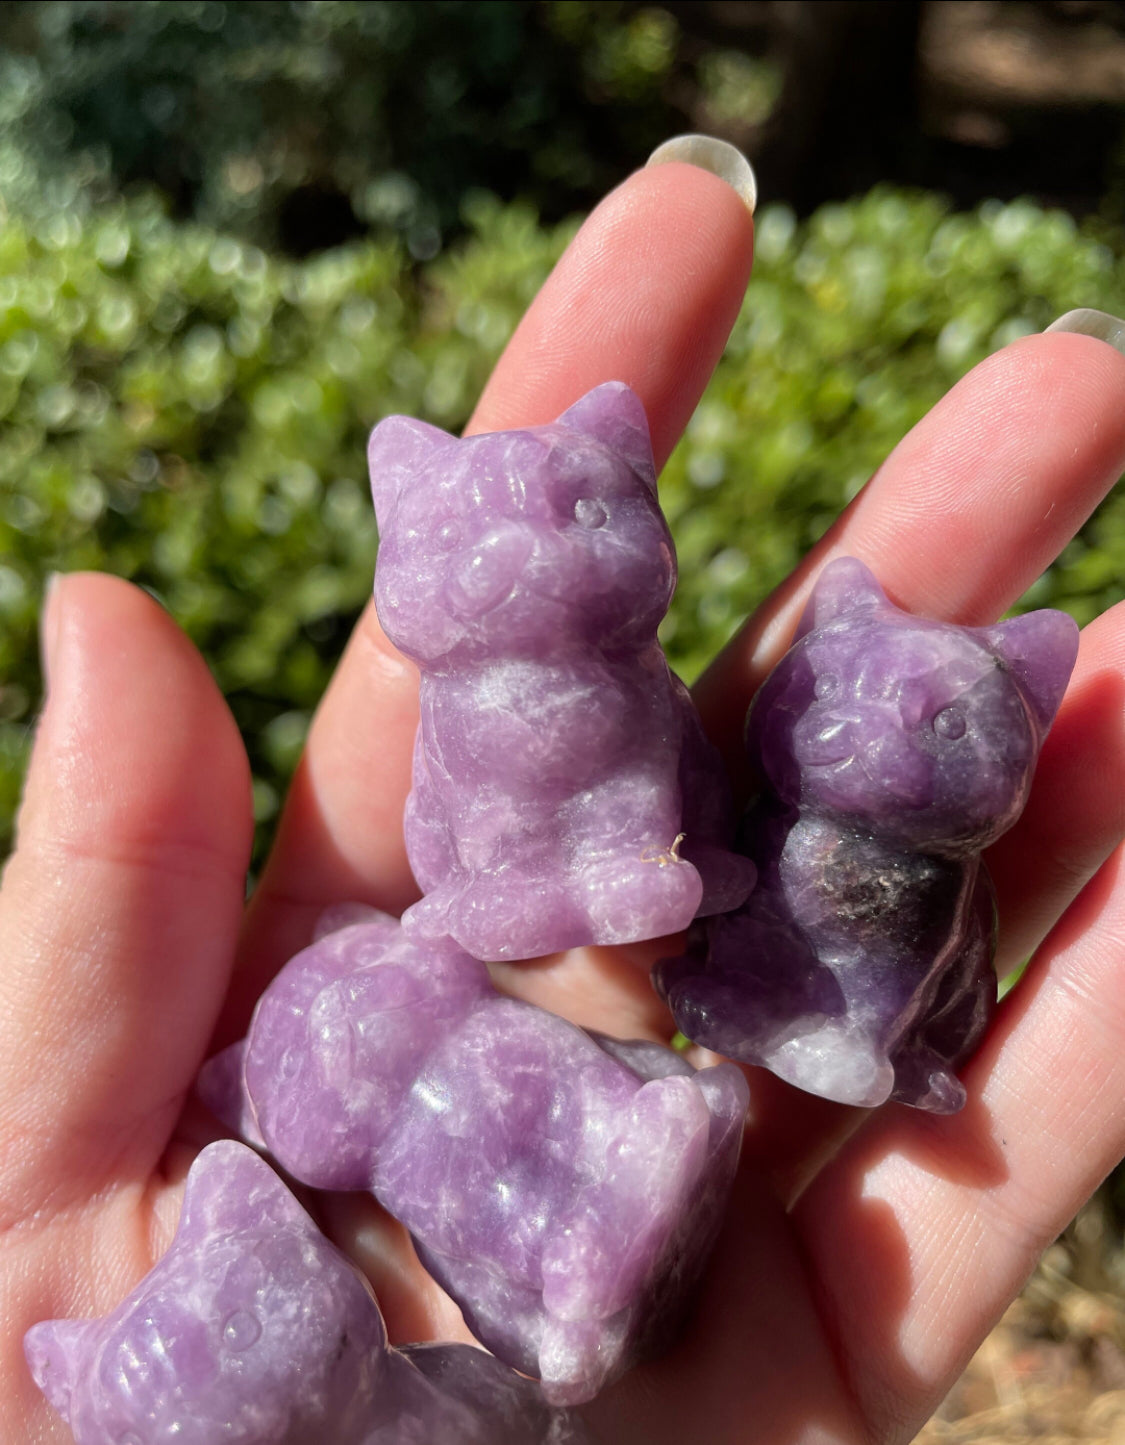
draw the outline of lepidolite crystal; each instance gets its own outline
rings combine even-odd
[[[728,1064],[695,1072],[677,1055],[656,1045],[605,1040],[494,990],[485,967],[450,942],[409,938],[394,919],[372,911],[367,919],[325,934],[288,963],[261,998],[245,1043],[215,1057],[201,1076],[200,1094],[221,1115],[261,1139],[292,1176],[318,1188],[369,1191],[410,1230],[423,1263],[459,1304],[472,1331],[503,1361],[542,1380],[545,1397],[554,1404],[580,1403],[669,1336],[718,1231],[739,1151],[748,1091],[740,1071]]]
[[[359,1272],[323,1237],[268,1165],[243,1145],[223,1141],[205,1148],[189,1174],[180,1223],[171,1249],[119,1307],[103,1320],[54,1320],[32,1327],[25,1339],[26,1356],[37,1383],[83,1445],[309,1445],[578,1445],[587,1438],[576,1420],[546,1406],[536,1385],[469,1346],[413,1346],[401,1352],[389,1347],[377,1303]]]
[[[891,604],[865,566],[847,557],[825,568],[798,629],[797,640],[760,689],[747,718],[747,748],[763,789],[744,818],[740,843],[759,868],[758,886],[740,910],[695,928],[686,956],[658,964],[654,979],[687,1037],[733,1058],[765,1066],[801,1088],[847,1103],[874,1107],[890,1097],[938,1113],[958,1110],[966,1095],[954,1072],[978,1043],[995,1001],[992,888],[979,853],[1013,824],[1024,806],[1039,748],[1059,705],[1077,654],[1077,628],[1069,616],[1047,609],[989,627],[961,627],[911,616]]]
[[[654,465],[643,406],[626,385],[610,382],[590,392],[550,425],[460,440],[404,416],[386,419],[371,435],[369,460],[380,538],[375,591],[380,620],[391,641],[421,667],[421,719],[404,830],[410,862],[425,898],[404,915],[405,928],[423,937],[451,937],[476,958],[493,961],[530,957],[576,945],[620,943],[678,932],[696,915],[726,911],[744,899],[753,879],[749,864],[728,849],[734,827],[725,778],[683,685],[669,672],[655,634],[675,585],[675,551],[657,501]]]

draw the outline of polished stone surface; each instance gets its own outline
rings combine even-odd
[[[654,980],[688,1038],[745,1062],[764,1065],[799,1087],[851,1105],[873,1106],[891,1098],[937,1112],[953,1112],[966,1098],[955,1071],[977,1045],[995,1002],[992,889],[979,854],[1017,820],[1026,800],[1038,751],[1066,687],[1077,651],[1077,627],[1064,613],[1044,610],[988,627],[968,628],[914,617],[891,605],[866,566],[844,557],[827,566],[817,584],[792,648],[761,687],[747,719],[747,749],[763,787],[741,824],[741,845],[758,867],[758,886],[740,910],[695,927],[685,956],[658,964]]]
[[[27,1332],[25,1350],[35,1381],[69,1424],[78,1445],[448,1445],[581,1445],[586,1438],[578,1421],[544,1404],[539,1388],[480,1351],[463,1345],[388,1347],[382,1318],[365,1279],[320,1233],[270,1167],[244,1146],[227,1140],[204,1149],[189,1174],[180,1224],[170,1250],[118,1308],[104,1319],[48,1321]]]
[[[452,937],[474,957],[490,961],[530,957],[582,944],[615,944],[676,933],[697,915],[729,910],[744,898],[753,880],[748,862],[729,850],[734,821],[725,778],[685,689],[669,671],[655,635],[675,587],[675,551],[660,509],[645,413],[639,400],[620,382],[592,390],[551,425],[460,440],[404,416],[385,419],[370,437],[369,460],[380,535],[375,592],[380,621],[391,641],[421,667],[421,720],[405,828],[409,859],[425,897],[404,915],[405,928],[423,937]]]
[[[694,1072],[679,1055],[652,1044],[602,1040],[546,1012],[495,992],[486,968],[450,942],[412,939],[392,918],[372,911],[368,919],[325,934],[287,964],[261,999],[245,1043],[211,1061],[200,1080],[200,1094],[227,1121],[251,1125],[290,1175],[323,1189],[367,1189],[410,1230],[422,1262],[457,1301],[476,1336],[503,1361],[539,1378],[552,1404],[579,1404],[671,1336],[718,1231],[737,1159],[747,1101],[746,1080],[731,1064]]]

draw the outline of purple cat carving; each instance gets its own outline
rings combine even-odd
[[[874,1107],[890,1097],[940,1114],[959,1110],[966,1096],[954,1072],[976,1047],[995,1003],[992,888],[978,854],[1014,823],[1024,806],[1039,748],[1059,705],[1077,654],[1077,628],[1069,616],[1047,609],[989,627],[961,627],[911,616],[891,604],[865,566],[847,557],[825,568],[799,627],[795,644],[766,680],[747,715],[747,748],[764,787],[742,822],[742,845],[760,870],[757,888],[742,909],[695,929],[686,956],[658,964],[654,980],[688,1038],[745,1062],[763,1065],[801,1088],[850,1104]]]
[[[554,1404],[580,1403],[669,1335],[717,1233],[739,1150],[748,1091],[740,1071],[728,1064],[698,1072],[665,1048],[600,1039],[530,1005],[496,994],[485,967],[447,940],[418,942],[389,917],[371,911],[367,920],[327,933],[288,963],[260,1000],[246,1041],[212,1059],[200,1079],[200,1094],[218,1113],[262,1139],[286,1170],[304,1182],[324,1189],[367,1189],[410,1230],[423,1263],[460,1304],[471,1329],[503,1361],[542,1379],[545,1397]]]
[[[83,1445],[300,1445],[317,1440],[339,1445],[581,1445],[586,1438],[578,1422],[546,1406],[537,1387],[477,1349],[456,1345],[389,1348],[378,1307],[364,1278],[322,1235],[269,1166],[241,1144],[222,1141],[203,1150],[189,1174],[179,1229],[168,1253],[117,1309],[103,1320],[53,1320],[31,1328],[24,1343],[34,1379]]]
[[[675,585],[675,551],[657,501],[654,465],[643,406],[626,385],[610,382],[590,392],[551,425],[460,440],[420,422],[395,416],[378,425],[370,440],[369,459],[380,538],[374,595],[386,635],[422,668],[420,726],[405,826],[409,859],[425,898],[405,914],[404,927],[424,937],[450,937],[480,960],[519,959],[583,944],[616,944],[680,931],[696,914],[726,911],[744,899],[753,870],[727,847],[734,829],[724,776],[683,685],[669,672],[655,635]]]

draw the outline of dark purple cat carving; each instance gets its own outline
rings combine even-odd
[[[979,854],[1016,821],[1026,800],[1039,748],[1058,708],[1076,657],[1078,629],[1067,615],[1046,609],[988,627],[962,627],[911,616],[890,603],[865,565],[844,557],[824,569],[798,629],[796,642],[762,686],[748,715],[746,741],[763,788],[743,820],[740,845],[758,867],[758,886],[741,909],[695,928],[686,956],[658,964],[654,980],[688,1038],[742,1061],[766,1066],[794,1085],[842,1102],[871,1107],[891,1098],[939,1113],[958,1110],[966,1097],[955,1072],[978,1043],[995,1003],[992,888]]]

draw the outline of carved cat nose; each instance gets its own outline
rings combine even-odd
[[[524,529],[508,528],[489,533],[473,547],[465,550],[452,567],[445,586],[446,600],[453,611],[463,618],[479,617],[498,605],[509,596],[532,551],[533,540]]]
[[[805,766],[829,766],[846,760],[854,755],[855,748],[851,736],[851,721],[846,717],[833,716],[820,721],[817,727],[799,729],[794,738],[794,753],[798,760]]]

